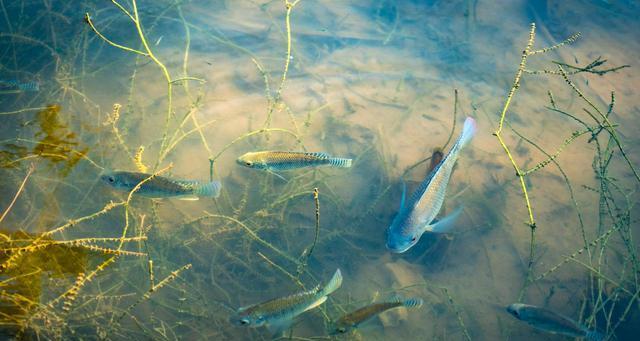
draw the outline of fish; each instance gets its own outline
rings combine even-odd
[[[477,127],[475,120],[468,116],[464,123],[463,129],[455,144],[441,162],[430,172],[412,195],[410,199],[405,203],[406,194],[404,189],[399,210],[387,230],[387,236],[386,247],[393,253],[403,253],[415,245],[424,232],[439,233],[447,233],[461,212],[461,208],[456,209],[453,213],[439,221],[435,220],[443,204],[447,186],[455,163],[461,150],[472,138],[475,134]]]
[[[301,292],[284,297],[276,298],[250,306],[239,308],[235,314],[230,317],[230,321],[233,325],[256,328],[254,327],[266,326],[271,329],[277,331],[281,331],[287,329],[295,317],[324,303],[327,299],[329,295],[335,291],[341,286],[343,278],[340,269],[337,269],[329,282],[322,289],[319,285],[310,290]]]
[[[119,190],[130,192],[141,182],[146,179],[151,178],[143,183],[134,194],[151,198],[168,198],[173,197],[183,200],[197,200],[201,197],[210,197],[214,198],[219,196],[222,184],[218,181],[206,182],[201,182],[193,180],[178,180],[151,174],[138,172],[118,171],[106,171],[99,177],[103,182]]]
[[[511,315],[537,329],[550,333],[563,335],[575,338],[582,337],[592,341],[599,341],[604,340],[604,335],[596,330],[588,328],[567,317],[547,309],[531,305],[520,303],[515,303],[508,306],[506,309]]]
[[[237,158],[236,162],[241,165],[249,168],[265,170],[270,172],[274,172],[308,167],[325,166],[329,166],[341,168],[349,168],[352,164],[352,159],[333,157],[325,153],[319,152],[299,152],[277,151],[259,151],[257,152],[249,152]]]
[[[11,80],[0,80],[0,87],[12,88],[14,91],[23,92],[35,92],[39,91],[40,85],[37,81],[23,82],[13,79]]]
[[[410,298],[405,300],[399,299],[393,299],[389,301],[371,304],[360,308],[341,317],[331,326],[329,334],[333,335],[344,334],[353,329],[358,327],[362,323],[385,311],[399,307],[418,308],[422,306],[423,302],[422,298]]]

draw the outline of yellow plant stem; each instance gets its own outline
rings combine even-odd
[[[35,168],[35,164],[31,164],[22,182],[13,198],[11,202],[7,208],[0,217],[0,224],[12,208],[15,203],[22,192],[26,183],[30,176],[33,172]]]

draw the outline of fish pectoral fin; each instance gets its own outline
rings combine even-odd
[[[199,198],[198,196],[190,195],[186,195],[182,196],[176,197],[176,199],[186,201],[195,201],[199,200]]]
[[[277,177],[286,182],[288,181],[288,180],[279,174],[271,170],[267,170],[267,172]]]
[[[399,211],[400,212],[404,209],[406,197],[406,182],[402,179],[401,178],[402,188],[402,194]]]
[[[275,339],[279,338],[284,335],[282,334],[290,328],[293,323],[293,319],[285,319],[281,320],[278,320],[270,322],[267,326],[267,327],[272,334],[272,338]]]
[[[307,311],[315,308],[319,306],[324,303],[327,299],[327,296],[324,296],[320,298],[307,307],[304,311]]]
[[[457,219],[461,212],[462,212],[463,206],[458,206],[453,212],[441,219],[432,221],[430,224],[426,224],[424,229],[426,232],[437,233],[449,233],[454,226]]]

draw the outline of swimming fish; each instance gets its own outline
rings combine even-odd
[[[434,221],[442,206],[451,172],[461,150],[473,137],[477,129],[475,120],[468,116],[464,123],[463,129],[458,139],[445,158],[431,171],[406,204],[404,190],[399,210],[388,229],[386,246],[391,252],[398,253],[404,252],[415,245],[424,232],[445,233],[452,227],[455,220],[462,210],[458,209],[440,221]]]
[[[537,329],[554,334],[558,334],[573,337],[582,337],[592,341],[599,341],[604,339],[604,335],[596,330],[591,330],[569,318],[554,312],[550,310],[535,306],[521,303],[515,303],[510,305],[506,309],[511,315]]]
[[[397,299],[386,302],[376,303],[360,308],[339,318],[330,329],[330,335],[343,334],[357,327],[362,323],[387,310],[399,307],[416,308],[420,307],[423,304],[423,300],[419,298],[412,298],[404,300]]]
[[[35,92],[39,91],[40,84],[35,81],[25,82],[21,82],[17,80],[14,79],[10,80],[0,80],[0,87],[12,88],[14,91]]]
[[[333,276],[324,288],[318,286],[313,289],[284,297],[272,299],[267,301],[246,307],[239,308],[234,316],[230,317],[230,322],[235,325],[251,327],[257,327],[265,325],[277,331],[285,330],[291,323],[295,317],[307,311],[319,306],[326,301],[327,297],[341,286],[342,282],[342,277],[340,269],[337,269]]]
[[[192,180],[176,180],[160,176],[156,176],[143,183],[140,187],[134,194],[151,198],[165,198],[174,197],[183,200],[198,200],[199,197],[217,197],[221,189],[221,182],[215,181],[204,183]],[[142,181],[153,175],[151,174],[137,172],[117,171],[110,171],[102,174],[100,178],[104,182],[119,190],[130,191]]]
[[[275,151],[261,151],[257,152],[250,152],[241,156],[235,161],[239,164],[249,168],[260,169],[272,172],[308,167],[323,166],[330,166],[344,168],[350,168],[353,160],[345,158],[335,158],[325,153],[317,152],[297,152]]]

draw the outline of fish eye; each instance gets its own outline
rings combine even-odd
[[[245,164],[247,166],[252,166],[253,163],[249,161],[246,161]]]
[[[345,333],[346,332],[346,328],[342,327],[338,328],[337,331],[341,333]]]
[[[112,176],[110,176],[107,178],[108,182],[112,183],[115,182],[115,178]]]
[[[241,325],[245,325],[249,324],[249,321],[246,319],[242,319],[239,321]]]
[[[418,238],[414,236],[411,240],[411,242],[415,242],[417,239]]]

